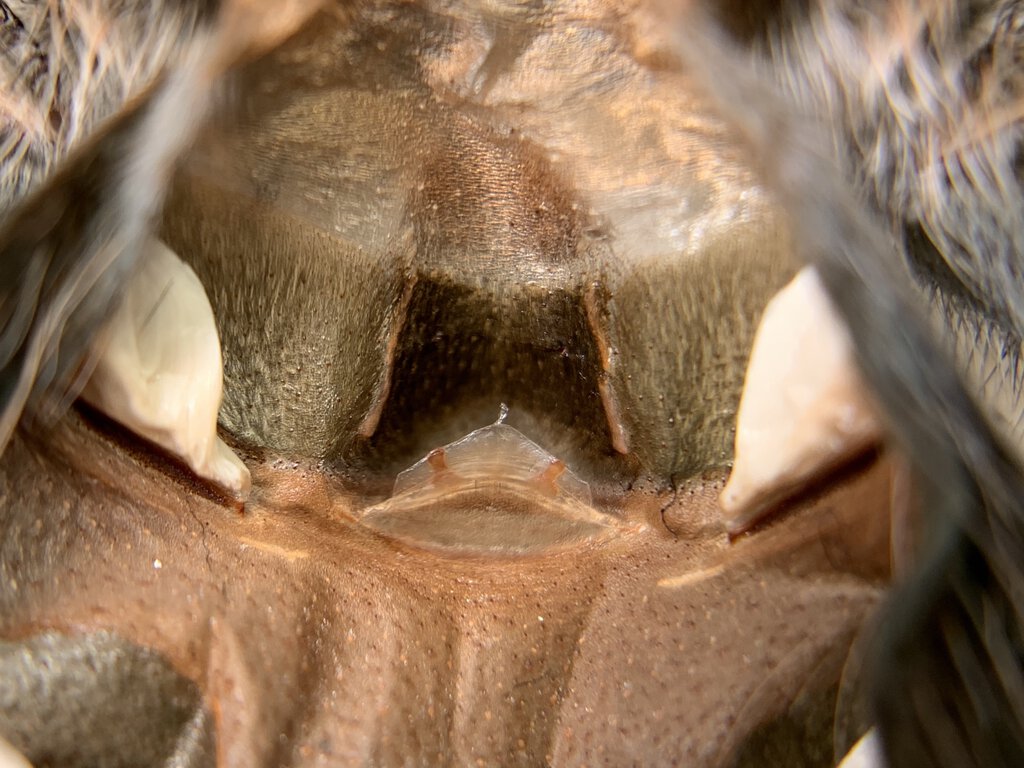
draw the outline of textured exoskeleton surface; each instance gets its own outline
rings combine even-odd
[[[60,296],[79,252],[113,253],[132,238],[159,236],[196,273],[208,299],[224,356],[220,435],[252,473],[252,490],[244,509],[205,484],[174,459],[89,408],[76,408],[48,430],[19,429],[0,460],[0,734],[37,766],[632,765],[831,767],[874,724],[863,709],[861,637],[890,579],[890,508],[914,517],[913,496],[872,421],[862,441],[788,446],[801,458],[790,486],[756,487],[749,493],[765,503],[750,518],[717,504],[731,463],[737,412],[754,336],[767,303],[797,272],[790,222],[752,168],[759,164],[695,76],[667,49],[659,2],[332,2],[298,28],[202,65],[206,120],[176,134],[158,163],[143,151],[119,163],[160,82],[67,160],[1,223],[0,248],[27,263],[33,248],[53,247],[56,277],[48,276],[41,297]],[[999,377],[978,376],[1010,433],[1020,424],[1014,360],[985,347]],[[135,189],[118,174],[148,161],[160,192],[148,189],[155,218],[121,216],[111,188],[132,200]],[[228,21],[286,18],[300,0],[276,10],[234,0]],[[844,335],[840,365],[808,380],[829,382],[845,395],[853,368]],[[757,426],[786,420],[769,390]],[[90,360],[57,355],[60,369],[85,376]],[[970,333],[954,344],[965,359]]]
[[[888,469],[878,466],[799,508],[780,525],[730,546],[715,504],[720,482],[699,483],[673,496],[635,494],[620,511],[616,534],[578,547],[537,547],[497,558],[414,546],[378,534],[345,513],[352,500],[314,469],[270,464],[254,470],[253,492],[243,517],[204,494],[150,453],[129,450],[75,418],[43,445],[17,438],[0,473],[0,490],[7,502],[0,538],[0,634],[13,640],[44,629],[80,636],[103,630],[128,645],[156,650],[200,689],[213,722],[219,765],[561,765],[677,761],[690,766],[830,765],[838,697],[840,748],[848,747],[867,727],[847,697],[858,686],[856,665],[843,676],[848,652],[887,572],[887,525],[868,514],[889,504]],[[9,701],[0,712],[0,727],[28,757],[41,761],[47,754],[46,733],[10,730],[28,708],[54,707],[52,698]],[[140,693],[158,688],[164,671],[141,669],[134,682],[141,703],[122,717],[136,728],[169,729],[169,710]],[[103,696],[89,672],[81,672],[64,705],[73,710]],[[130,765],[131,743],[107,731],[109,765]],[[188,765],[208,765],[201,750]]]
[[[163,455],[95,414],[73,414],[44,435],[16,434],[0,467],[0,674],[22,676],[44,650],[55,661],[13,701],[0,696],[0,732],[36,764],[293,765],[552,764],[827,765],[857,737],[866,726],[855,705],[836,702],[847,654],[887,575],[889,471],[885,462],[861,468],[824,496],[810,498],[770,532],[730,545],[715,501],[731,456],[732,428],[753,335],[763,306],[794,270],[784,226],[730,133],[679,69],[660,66],[620,8],[611,5],[382,3],[322,12],[271,54],[249,58],[228,77],[229,97],[185,153],[156,233],[199,275],[216,319],[225,364],[221,428],[253,473],[252,494],[242,514]],[[32,725],[54,712],[88,736],[77,754]],[[428,454],[440,470],[390,491],[396,475]],[[90,709],[123,721],[125,728],[91,728],[77,713]],[[124,672],[108,686],[96,671],[95,653]],[[500,403],[509,403],[508,423],[487,427]],[[103,708],[113,686],[138,694]],[[72,680],[63,702],[42,691]],[[138,734],[151,734],[151,753],[140,758]],[[841,691],[857,690],[855,669]]]

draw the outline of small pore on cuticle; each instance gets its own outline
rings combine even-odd
[[[622,526],[617,517],[594,510],[590,487],[563,462],[504,421],[508,408],[503,405],[498,420],[430,453],[397,476],[392,497],[357,514],[362,523],[388,536],[417,546],[465,554],[523,554],[536,553],[594,541]]]

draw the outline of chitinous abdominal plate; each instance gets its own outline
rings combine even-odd
[[[500,419],[430,453],[397,476],[392,497],[359,513],[362,523],[381,533],[411,545],[459,554],[524,555],[542,553],[598,541],[622,526],[619,518],[594,510],[589,484],[577,477],[563,462],[503,421],[508,411],[503,405]]]

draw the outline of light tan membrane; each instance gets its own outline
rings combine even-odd
[[[829,471],[861,455],[882,439],[881,426],[853,361],[851,343],[846,330],[833,311],[813,268],[805,268],[769,302],[756,335],[737,417],[734,468],[719,501],[729,533],[742,532],[758,521],[771,507]]]
[[[592,500],[589,485],[580,479],[559,460],[514,428],[504,423],[508,409],[503,404],[501,415],[495,423],[473,431],[464,437],[434,451],[397,476],[392,499],[414,492],[433,489],[447,483],[465,487],[499,482],[505,486],[518,485],[531,488],[547,484],[555,497],[575,500],[589,508]]]
[[[434,451],[397,476],[393,497],[358,514],[363,523],[391,537],[424,547],[467,554],[530,554],[595,541],[621,525],[618,519],[593,509],[589,485],[580,479],[562,462],[503,421],[507,411],[504,407],[498,421]]]

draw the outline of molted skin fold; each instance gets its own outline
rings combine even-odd
[[[249,469],[217,435],[217,416],[222,394],[222,359],[216,324],[205,290],[192,270],[161,242],[151,241],[137,271],[129,282],[121,302],[104,332],[93,373],[82,393],[82,398],[132,431],[182,459],[198,475],[244,500],[251,485]]]
[[[756,336],[737,418],[734,467],[720,500],[727,530],[739,534],[758,521],[771,507],[825,473],[854,458],[882,440],[881,426],[867,396],[854,362],[848,334],[833,311],[812,267],[805,268],[768,304]]]
[[[358,514],[361,522],[385,534],[416,545],[464,554],[535,554],[592,543],[612,534],[622,522],[593,508],[590,487],[556,458],[503,421],[508,410],[504,409],[498,422],[475,431],[461,439],[432,452],[397,477],[393,497]]]
[[[502,414],[497,422],[472,432],[465,437],[434,451],[397,476],[392,498],[427,489],[449,489],[460,486],[508,485],[515,484],[534,489],[542,495],[573,500],[588,507],[592,500],[589,486],[555,457],[514,428],[504,423],[508,411],[503,407]]]

